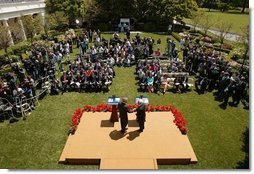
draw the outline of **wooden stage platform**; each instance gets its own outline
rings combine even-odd
[[[109,120],[110,116],[110,112],[97,112],[99,113],[84,112],[84,113],[77,130],[75,134],[69,136],[58,163],[71,164],[80,164],[87,165],[91,164],[100,165],[100,169],[157,169],[158,165],[171,164],[185,164],[196,163],[197,159],[190,143],[187,135],[182,135],[179,130],[173,122],[174,117],[171,112],[151,112],[147,113],[144,132],[140,133],[137,130],[139,129],[138,124],[135,119],[136,119],[135,113],[129,114],[129,120],[127,133],[123,134],[120,131],[120,122],[111,123]]]

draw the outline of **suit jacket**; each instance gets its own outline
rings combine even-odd
[[[137,115],[136,113],[138,121],[143,122],[145,121],[146,117],[146,111],[145,104],[140,104],[142,105],[138,106],[137,111]]]
[[[126,113],[130,113],[130,111],[127,106],[127,104],[120,102],[118,105],[119,112],[119,116],[123,122],[123,120],[127,121],[128,119],[128,114]]]

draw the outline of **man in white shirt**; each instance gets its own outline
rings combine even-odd
[[[58,50],[55,56],[55,60],[57,61],[59,69],[59,71],[63,71],[62,66],[62,60],[63,56],[62,55]]]

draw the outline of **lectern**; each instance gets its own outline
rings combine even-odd
[[[137,104],[139,100],[142,100],[145,105],[148,105],[149,104],[149,100],[148,97],[145,97],[141,95],[142,96],[139,96],[135,97],[135,104]]]
[[[112,122],[117,122],[119,121],[117,109],[117,106],[120,101],[120,98],[119,97],[111,96],[113,97],[108,97],[107,103],[112,106],[112,110],[110,120]]]

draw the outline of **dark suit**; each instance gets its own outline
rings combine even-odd
[[[128,123],[128,113],[130,113],[130,111],[127,106],[127,104],[121,102],[118,104],[119,114],[121,125],[121,131],[125,131],[126,127]]]
[[[136,116],[137,114],[137,120],[139,124],[140,130],[141,131],[143,131],[144,127],[144,123],[146,119],[146,109],[144,104],[140,104],[142,105],[138,106],[137,111],[136,109],[137,113]]]

